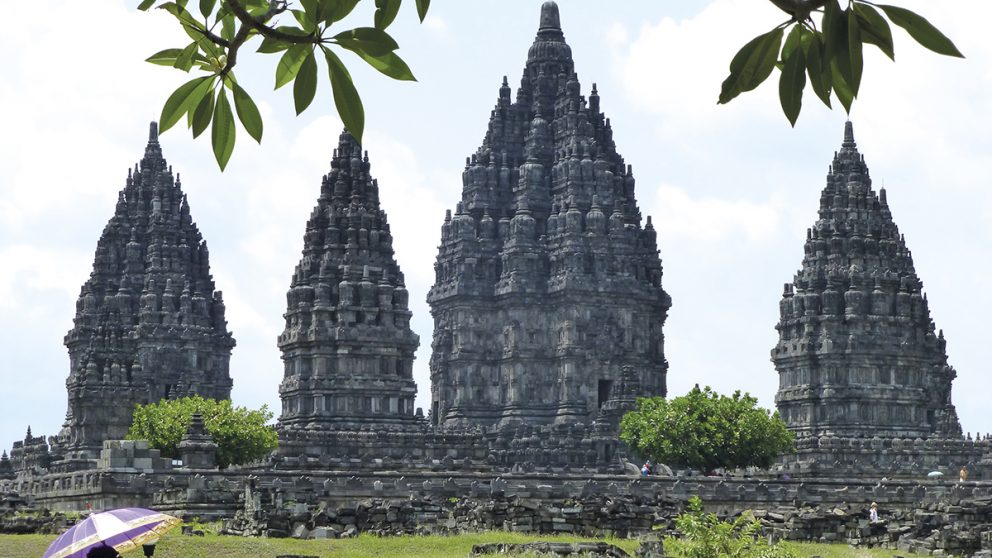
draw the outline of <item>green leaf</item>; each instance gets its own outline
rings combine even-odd
[[[138,9],[142,11],[146,11],[158,0],[144,0],[139,4]]]
[[[305,59],[296,77],[293,90],[295,107],[297,115],[303,112],[311,103],[315,95],[317,83],[317,67],[315,55],[312,49],[309,54]]]
[[[781,59],[783,62],[789,58],[794,49],[802,46],[802,30],[805,28],[801,25],[797,24],[792,26],[792,29],[786,37],[785,41],[782,47],[781,55]]]
[[[882,9],[892,22],[907,31],[918,43],[926,48],[943,55],[964,58],[963,54],[959,51],[952,41],[924,18],[907,9],[888,5],[877,5]]]
[[[147,58],[146,61],[155,64],[165,66],[173,67],[177,58],[184,49],[172,48],[163,50]]]
[[[845,76],[847,82],[854,96],[857,97],[863,73],[863,47],[860,30],[860,23],[856,14],[852,8],[847,10],[848,49],[850,60],[850,74]]]
[[[299,10],[290,10],[290,11],[301,27],[306,33],[311,33],[315,31],[317,26],[317,22],[311,18],[305,11]]]
[[[870,5],[858,3],[854,3],[854,9],[862,23],[861,28],[862,40],[866,43],[873,44],[894,61],[894,45],[890,27],[888,23],[882,15]]]
[[[357,52],[361,51],[373,56],[380,56],[396,50],[399,46],[393,38],[383,30],[374,28],[364,27],[353,29],[340,33],[332,38],[344,48]]]
[[[259,111],[254,102],[244,89],[234,81],[231,85],[233,92],[235,107],[240,121],[250,136],[260,143],[263,131],[263,122]]]
[[[732,60],[730,66],[730,74],[723,83],[718,103],[723,104],[728,102],[741,93],[752,90],[762,83],[773,72],[778,55],[784,32],[780,27],[754,38],[738,51]]]
[[[233,40],[236,33],[236,16],[232,13],[226,15],[220,19],[222,27],[221,32],[221,37],[229,42]]]
[[[402,0],[375,0],[376,10],[374,16],[374,26],[379,29],[385,30],[395,19],[401,5]]]
[[[214,112],[212,127],[212,144],[215,157],[221,170],[224,170],[233,152],[236,136],[233,116],[227,97],[225,89],[221,87]]]
[[[185,26],[187,26],[202,30],[206,28],[202,24],[194,18],[185,8],[184,3],[181,4],[176,2],[167,2],[167,3],[160,5],[159,8],[164,10],[176,17]]]
[[[851,106],[853,101],[854,95],[850,87],[845,80],[838,67],[836,60],[830,66],[832,79],[833,91],[844,107],[846,111],[849,115]]]
[[[210,89],[208,92],[198,104],[195,110],[191,112],[190,125],[194,139],[203,133],[210,123],[213,112],[214,102],[214,90]]]
[[[350,74],[336,54],[326,47],[322,46],[328,68],[336,108],[345,126],[361,145],[364,126],[364,111],[360,97],[352,81]]]
[[[215,76],[203,76],[192,79],[176,89],[170,96],[163,107],[159,123],[160,132],[164,132],[170,128],[185,114],[200,101],[210,88]]]
[[[814,32],[810,32],[810,38],[807,51],[805,57],[810,85],[816,95],[827,107],[831,107],[830,99],[832,78],[829,73],[829,63],[823,60],[824,52],[821,38],[819,33]]]
[[[276,75],[275,89],[278,89],[293,80],[296,76],[304,60],[312,51],[311,45],[303,44],[298,44],[289,48],[281,58],[276,69]]]
[[[342,19],[351,13],[358,3],[359,0],[321,0],[318,12],[318,18],[325,24],[329,25]]]
[[[802,104],[802,97],[806,82],[804,54],[802,48],[794,48],[785,60],[779,84],[779,94],[781,105],[786,116],[794,127],[800,113]]]
[[[301,5],[309,19],[315,22],[318,18],[319,5],[319,0],[299,0]]]
[[[362,52],[355,52],[371,66],[387,76],[397,80],[410,81],[417,81],[407,64],[395,53],[391,52],[381,56],[375,57]]]
[[[180,52],[173,65],[174,67],[183,71],[188,72],[192,67],[194,60],[194,56],[198,53],[198,48],[196,42],[190,44]]]
[[[216,4],[216,0],[199,0],[199,7],[201,15],[206,19],[212,13],[214,9]]]
[[[827,4],[823,22],[824,28],[823,37],[826,54],[823,65],[830,64],[832,73],[835,68],[844,79],[845,91],[853,93],[849,85],[853,79],[851,66],[852,56],[850,49],[850,34],[848,28],[848,18],[846,12],[840,9],[838,3],[834,0]]]
[[[276,39],[265,37],[256,52],[261,53],[273,53],[280,52],[289,48],[293,45],[292,44]]]
[[[430,0],[416,0],[416,5],[419,18],[422,23],[426,16],[430,4]]]

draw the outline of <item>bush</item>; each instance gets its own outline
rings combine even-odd
[[[732,522],[720,521],[715,514],[703,512],[701,499],[693,496],[689,501],[688,510],[680,514],[675,520],[676,529],[683,534],[681,538],[667,537],[665,541],[665,549],[682,558],[712,558],[716,557],[743,558],[796,558],[795,554],[780,545],[771,543],[762,535],[760,523],[748,510]]]
[[[194,396],[143,405],[137,405],[133,414],[133,421],[126,438],[148,440],[152,447],[160,450],[163,457],[178,458],[178,445],[187,431],[193,414],[198,412],[202,414],[205,428],[218,446],[217,462],[220,467],[248,463],[263,458],[277,447],[278,439],[275,430],[266,424],[274,417],[266,406],[256,410],[233,406],[230,400],[220,401]]]
[[[621,438],[635,453],[657,462],[699,469],[708,473],[718,468],[769,467],[780,454],[794,451],[794,437],[779,416],[757,406],[757,399],[746,393],[736,392],[730,397],[715,393],[708,387],[702,390],[697,386],[686,395],[668,400],[662,397],[642,398],[637,400],[637,409],[626,414],[621,421]]]

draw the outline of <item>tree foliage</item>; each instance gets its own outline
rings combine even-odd
[[[277,447],[277,434],[267,423],[274,417],[265,405],[256,410],[233,406],[230,400],[203,399],[199,395],[144,405],[136,405],[133,415],[133,421],[126,438],[148,440],[153,448],[160,449],[163,457],[178,458],[178,445],[187,431],[193,414],[199,412],[203,416],[205,428],[218,446],[217,461],[221,467],[247,463],[263,458]]]
[[[667,400],[661,397],[643,398],[637,400],[637,409],[626,414],[621,421],[621,439],[635,452],[658,462],[689,467],[709,472],[718,468],[769,467],[778,455],[794,450],[794,437],[779,416],[757,406],[757,399],[738,390],[730,397],[718,394],[707,387],[701,390],[697,385],[687,395]]]
[[[951,40],[921,16],[905,8],[874,3],[866,0],[769,0],[790,15],[790,19],[748,42],[731,60],[729,74],[722,85],[718,104],[728,103],[740,94],[754,89],[768,78],[776,67],[780,70],[779,97],[783,112],[794,127],[801,110],[803,93],[807,84],[825,105],[832,108],[831,97],[836,97],[848,113],[859,92],[863,73],[863,45],[873,45],[894,61],[894,44],[890,22],[903,29],[921,45],[939,54],[957,57],[964,57]],[[820,27],[815,26],[814,13],[821,18]]]
[[[339,53],[347,49],[384,75],[397,80],[416,80],[408,66],[396,52],[399,46],[386,31],[398,14],[403,0],[367,0],[375,5],[372,26],[340,30],[340,23],[363,0],[198,0],[192,8],[190,0],[140,0],[140,11],[154,6],[172,15],[192,41],[186,45],[163,50],[146,59],[152,63],[202,73],[176,89],[166,100],[160,118],[160,130],[167,130],[184,117],[195,139],[209,127],[214,156],[223,171],[235,149],[237,119],[252,138],[261,143],[264,128],[261,115],[251,96],[238,82],[233,71],[246,46],[259,38],[256,53],[280,56],[275,70],[275,89],[293,83],[293,103],[298,115],[311,105],[320,81],[320,65],[324,65],[337,112],[348,130],[361,143],[364,127],[364,108],[356,86]],[[782,109],[792,125],[798,120],[806,83],[828,108],[836,97],[848,113],[862,82],[864,45],[874,45],[894,61],[894,45],[890,22],[908,32],[919,44],[942,55],[963,57],[952,41],[923,17],[905,8],[863,0],[768,0],[790,15],[788,20],[748,42],[731,60],[729,74],[722,85],[718,103],[724,104],[766,81],[777,67],[780,71],[779,94]],[[424,20],[431,0],[414,0],[420,21]]]
[[[348,70],[336,51],[351,51],[381,73],[393,79],[415,81],[411,70],[395,51],[400,47],[386,30],[397,16],[403,0],[376,0],[372,26],[339,31],[337,24],[354,10],[361,0],[300,0],[294,8],[287,0],[198,0],[195,14],[189,9],[190,0],[142,0],[138,8],[145,11],[154,6],[172,15],[192,41],[185,46],[163,50],[149,57],[146,61],[188,72],[194,69],[204,74],[190,80],[174,91],[164,104],[160,119],[161,132],[169,129],[185,116],[194,139],[210,127],[214,154],[221,171],[226,167],[235,147],[236,129],[234,114],[251,137],[261,143],[264,126],[259,110],[247,91],[239,85],[233,71],[244,48],[254,39],[261,39],[256,52],[264,54],[281,54],[275,70],[275,89],[293,83],[294,106],[298,116],[313,102],[320,79],[318,57],[323,59],[337,112],[348,130],[361,143],[364,126],[364,110],[361,99]],[[418,17],[423,21],[431,0],[415,0]]]
[[[739,558],[795,558],[795,554],[778,544],[772,544],[761,534],[761,524],[748,510],[733,521],[720,521],[715,514],[703,512],[701,500],[695,496],[689,499],[688,509],[675,518],[675,525],[682,537],[666,537],[665,548],[677,556],[684,558],[711,558],[716,557]]]

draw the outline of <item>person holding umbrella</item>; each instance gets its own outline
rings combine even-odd
[[[177,518],[151,510],[139,508],[124,508],[94,514],[66,531],[50,545],[42,558],[118,558],[120,553],[143,548],[146,556],[153,556],[154,544],[160,536],[182,522]]]
[[[86,554],[86,558],[119,558],[122,556],[113,548],[104,543],[99,546],[95,546]]]

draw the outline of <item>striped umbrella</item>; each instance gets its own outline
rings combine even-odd
[[[49,546],[42,558],[85,558],[87,553],[95,547],[106,544],[121,553],[140,548],[142,544],[156,540],[163,534],[181,523],[177,518],[150,510],[141,508],[124,508],[94,514],[65,532]]]

